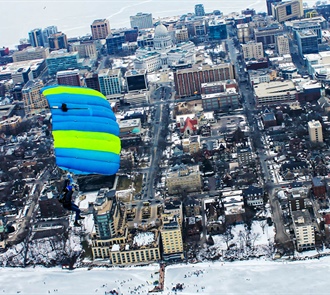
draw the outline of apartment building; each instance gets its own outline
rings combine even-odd
[[[301,251],[315,248],[315,237],[314,228],[311,217],[309,211],[304,209],[304,210],[293,211],[292,214],[293,223],[293,227],[296,238],[296,246],[298,251]]]
[[[255,59],[257,60],[263,58],[264,56],[263,44],[261,42],[257,42],[251,41],[241,45],[243,53],[244,59],[246,60]]]
[[[163,225],[161,229],[160,229],[162,245],[163,249],[163,260],[167,261],[170,260],[175,260],[180,259],[180,260],[184,258],[183,251],[183,241],[182,236],[181,227],[179,223],[175,217],[171,217],[163,220]]]
[[[315,142],[323,142],[323,137],[322,126],[320,122],[321,121],[315,121],[313,120],[308,122],[308,129],[310,141]]]
[[[289,37],[286,35],[279,35],[275,37],[275,47],[277,52],[279,56],[282,56],[286,54],[290,54],[289,41]]]
[[[96,19],[98,20],[94,20],[91,26],[91,31],[93,40],[94,39],[105,39],[110,33],[110,25],[108,20],[106,19]]]
[[[166,184],[168,189],[169,194],[174,194],[179,193],[183,191],[189,192],[200,191],[202,184],[201,178],[199,170],[199,166],[188,166],[181,164],[180,166],[178,165],[172,168],[172,170],[168,172],[166,180]]]
[[[41,90],[44,86],[43,81],[38,79],[36,80],[32,80],[26,83],[23,88],[22,91],[22,98],[24,102],[24,107],[26,115],[30,115],[34,114],[39,113],[43,110],[48,107],[48,103],[46,99],[41,92]]]

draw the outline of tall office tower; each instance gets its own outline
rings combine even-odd
[[[291,20],[297,19],[303,17],[303,7],[302,0],[293,0],[289,1],[272,4],[272,14],[276,20],[280,23],[282,23],[286,21]]]
[[[106,19],[97,19],[99,20],[94,20],[94,21],[91,26],[91,31],[93,40],[94,39],[105,39],[110,33],[110,25],[108,20]]]
[[[208,32],[209,40],[212,41],[219,41],[225,39],[227,39],[227,26],[225,22],[219,21],[214,20],[209,22]]]
[[[282,0],[266,0],[267,10],[268,15],[272,15],[272,3],[275,3],[282,2]]]
[[[138,29],[152,28],[153,27],[152,14],[150,13],[140,13],[142,12],[138,13],[134,16],[130,16],[130,20],[131,28],[138,27]]]
[[[30,44],[34,47],[44,46],[44,41],[42,32],[43,31],[39,28],[33,30],[28,33],[29,37]]]
[[[59,33],[52,34],[48,39],[49,46],[50,50],[68,49],[68,43],[66,34],[65,34],[61,32],[57,32]]]
[[[195,7],[195,15],[198,16],[205,16],[205,12],[203,4],[196,4]]]
[[[100,70],[98,75],[100,90],[102,94],[106,96],[108,95],[117,94],[121,93],[122,89],[122,84],[121,73],[120,69],[116,69],[112,70],[108,69],[104,69]]]
[[[275,36],[275,45],[277,52],[280,56],[282,56],[286,54],[290,54],[289,39],[290,38],[286,35],[277,35],[279,36]]]
[[[98,78],[98,74],[96,73],[88,73],[85,77],[85,82],[87,87],[98,91],[100,92],[100,87]]]
[[[56,75],[57,83],[60,85],[79,86],[81,86],[79,71],[78,69],[74,69],[76,70],[59,71]]]
[[[47,58],[46,61],[48,69],[48,74],[50,75],[54,75],[59,71],[67,70],[72,69],[76,69],[80,67],[79,61],[79,57],[78,52],[69,52],[69,54],[66,50],[62,49],[57,51],[52,51]]]
[[[313,120],[308,122],[308,129],[310,140],[310,141],[315,142],[323,142],[323,138],[322,127],[321,123],[319,121],[315,121]]]
[[[49,47],[48,41],[48,37],[49,37],[53,34],[54,34],[58,32],[57,26],[49,26],[42,30],[43,37],[44,41],[44,45],[45,47]]]
[[[37,80],[28,81],[25,85],[22,90],[22,98],[24,102],[25,114],[28,115],[39,113],[44,110],[48,105],[46,98],[45,98],[41,92],[41,88],[42,89],[44,85],[42,81],[42,80],[37,79]]]

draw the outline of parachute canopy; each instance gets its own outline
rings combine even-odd
[[[57,86],[52,86],[44,87],[41,91],[48,101],[52,116],[52,132],[54,139],[54,143],[56,163],[60,168],[77,174],[94,174],[113,175],[118,171],[120,163],[120,157],[121,145],[119,135],[119,127],[114,114],[109,103],[103,95],[99,92],[90,88],[67,86]]]

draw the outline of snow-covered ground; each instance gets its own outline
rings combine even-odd
[[[185,264],[169,266],[165,269],[165,283],[164,290],[161,294],[219,294],[328,294],[330,265],[330,257],[325,257],[318,260],[310,260],[291,262],[282,261],[278,262],[271,262],[260,260],[245,261],[226,263],[217,262],[213,263]],[[159,265],[138,267],[105,269],[101,268],[95,268],[89,271],[85,268],[69,271],[58,268],[43,268],[39,267],[26,269],[14,268],[0,268],[0,294],[63,294],[67,295],[76,294],[82,295],[87,294],[111,294],[110,291],[115,290],[120,294],[146,294],[153,289],[153,283],[158,280]],[[176,292],[172,290],[178,284],[183,284],[183,290]]]

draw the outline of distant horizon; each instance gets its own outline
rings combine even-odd
[[[203,4],[206,12],[211,12],[215,10],[219,10],[225,14],[233,12],[240,12],[245,8],[255,9],[257,13],[266,11],[266,0],[250,0],[243,2],[239,0],[226,1],[222,0],[191,1],[141,0],[105,1],[101,0],[92,1],[62,0],[57,1],[53,0],[43,1],[39,0],[0,0],[0,5],[6,5],[6,13],[2,15],[2,25],[0,28],[0,47],[8,47],[15,50],[21,39],[28,39],[28,32],[36,28],[45,28],[53,25],[58,27],[58,30],[66,34],[69,38],[83,36],[91,33],[90,26],[95,19],[100,19],[105,18],[109,20],[111,29],[117,29],[125,27],[130,27],[129,16],[134,15],[140,12],[152,13],[153,18],[177,16],[194,11],[195,4]],[[303,1],[310,6],[314,5],[317,1],[313,0]],[[66,3],[62,5],[58,5],[58,3]],[[32,18],[32,12],[35,14]],[[102,4],[97,6],[97,3]]]

